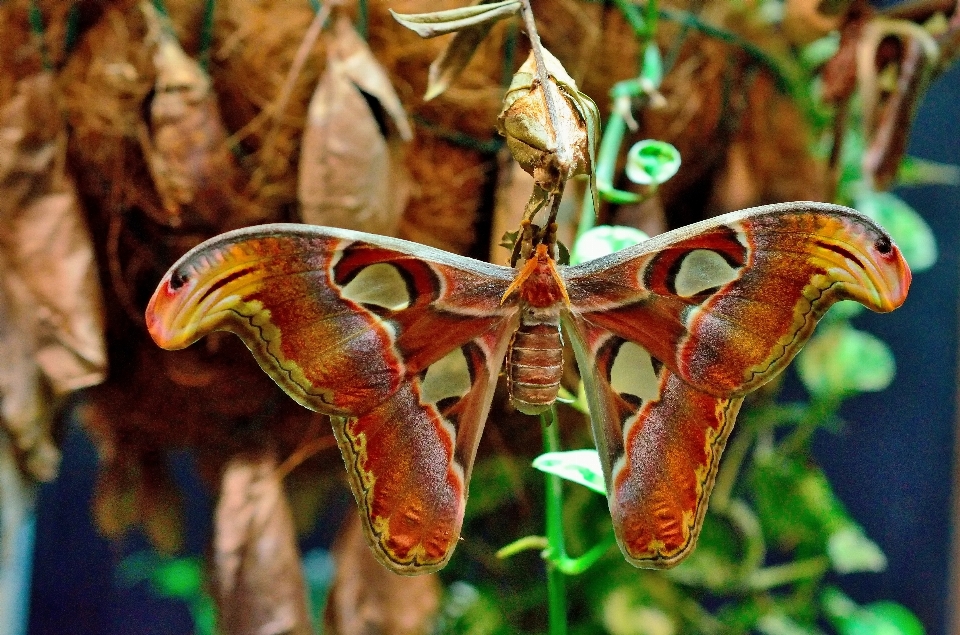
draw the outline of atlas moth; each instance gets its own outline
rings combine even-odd
[[[486,263],[403,240],[338,229],[298,224],[271,224],[230,231],[195,247],[174,264],[160,283],[145,312],[149,331],[160,347],[183,348],[215,329],[239,334],[263,369],[295,400],[309,409],[330,415],[370,546],[383,565],[403,575],[437,571],[447,563],[459,538],[474,457],[500,372],[504,367],[513,404],[529,414],[549,407],[557,396],[562,369],[561,330],[572,345],[583,380],[618,544],[627,560],[638,567],[669,568],[691,552],[696,542],[721,456],[744,396],[781,372],[809,338],[817,321],[836,300],[853,299],[875,311],[888,312],[904,302],[912,275],[898,248],[884,230],[854,210],[830,204],[799,202],[765,206],[727,214],[672,231],[610,255],[572,267],[556,263],[553,232],[540,232],[515,268]]]

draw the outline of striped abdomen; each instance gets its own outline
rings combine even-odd
[[[512,402],[517,409],[527,414],[538,414],[550,406],[556,400],[563,368],[562,353],[562,341],[558,324],[543,323],[529,324],[522,323],[513,336],[507,355],[506,364],[508,387]]]

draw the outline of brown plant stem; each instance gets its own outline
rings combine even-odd
[[[543,88],[548,113],[549,125],[554,137],[554,141],[558,143],[557,136],[559,117],[555,96],[548,88],[550,84],[543,54],[543,47],[536,26],[531,6],[529,0],[521,0],[521,12],[531,45],[532,51],[536,62],[537,78]]]

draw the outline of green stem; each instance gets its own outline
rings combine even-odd
[[[567,635],[567,609],[565,575],[553,560],[562,560],[567,557],[563,532],[562,505],[562,481],[560,477],[552,474],[546,474],[546,494],[545,498],[546,532],[549,546],[545,552],[548,598],[549,635]],[[557,452],[560,448],[558,427],[556,421],[556,406],[552,407],[540,415],[543,438],[544,452]]]
[[[496,557],[500,559],[505,559],[524,551],[533,550],[542,551],[549,548],[549,543],[545,537],[541,536],[525,536],[503,547],[496,552]]]
[[[362,38],[366,41],[368,33],[368,24],[369,20],[368,13],[368,5],[366,0],[359,0],[358,5],[358,17],[355,28]]]
[[[814,399],[805,412],[803,417],[796,425],[795,429],[779,444],[779,451],[786,456],[791,456],[809,447],[813,433],[822,426],[823,422],[836,416],[837,411],[842,401],[840,397],[824,397]]]
[[[28,19],[30,28],[38,47],[42,65],[44,70],[48,71],[52,70],[52,63],[46,46],[45,35],[45,29],[41,10],[36,0],[31,0],[28,11]]]
[[[648,38],[651,34],[651,30],[639,8],[629,0],[613,0],[613,4],[618,8],[638,39],[643,40]]]
[[[627,127],[623,117],[615,109],[610,116],[602,136],[598,153],[596,175],[597,189],[603,199],[619,204],[628,204],[642,202],[645,197],[638,194],[616,189],[613,184],[613,172],[617,163],[617,159]]]
[[[566,575],[577,575],[581,574],[591,567],[605,555],[616,542],[614,533],[611,530],[604,539],[581,556],[576,558],[565,557],[555,562],[558,568]]]
[[[797,77],[796,69],[786,67],[782,62],[751,42],[745,40],[731,31],[706,23],[692,13],[681,10],[661,8],[658,13],[660,18],[691,28],[721,41],[736,45],[756,61],[772,73],[780,90],[791,97],[796,101],[804,105],[812,100]]]
[[[818,556],[804,560],[797,561],[782,565],[768,567],[754,571],[747,582],[750,589],[756,591],[762,591],[802,580],[820,577],[828,571],[830,564],[827,556]]]
[[[724,459],[719,470],[715,483],[712,499],[713,509],[717,511],[725,510],[730,503],[732,492],[738,476],[755,436],[752,430],[742,429],[733,439],[724,453]]]
[[[210,53],[213,41],[214,16],[216,0],[206,0],[204,6],[201,28],[199,53],[198,56],[201,67],[205,72],[209,73],[210,61]]]

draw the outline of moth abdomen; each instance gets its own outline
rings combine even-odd
[[[537,324],[521,324],[513,336],[506,359],[508,387],[513,405],[519,410],[527,414],[538,414],[550,406],[557,398],[563,367],[562,342],[558,324],[539,323]]]

